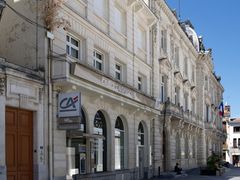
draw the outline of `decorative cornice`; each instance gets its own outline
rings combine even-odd
[[[198,52],[197,51],[194,47],[193,45],[188,38],[185,33],[180,26],[179,23],[178,19],[176,17],[168,6],[164,1],[165,0],[157,0],[157,2],[159,6],[163,11],[170,21],[174,28],[174,30],[178,33],[181,38],[189,48],[189,49],[192,53],[194,55],[197,57]]]

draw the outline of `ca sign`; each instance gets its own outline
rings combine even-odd
[[[70,93],[60,93],[58,99],[58,117],[77,117],[81,116],[81,96],[80,92],[74,92]]]

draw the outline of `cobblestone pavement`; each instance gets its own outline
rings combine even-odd
[[[153,179],[156,180],[167,180],[171,179],[182,180],[240,180],[240,168],[236,168],[236,167],[234,168],[226,168],[225,173],[221,176],[204,176],[199,174],[199,169],[194,170],[189,172],[187,176],[183,176],[167,177],[163,177],[165,176],[158,178]]]

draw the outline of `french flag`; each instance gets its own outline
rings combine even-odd
[[[219,115],[223,117],[224,115],[224,106],[222,101],[219,106]]]

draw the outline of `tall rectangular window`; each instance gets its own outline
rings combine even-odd
[[[174,93],[175,99],[174,97],[175,103],[174,101],[175,105],[178,105],[180,101],[179,102],[180,96],[180,91],[179,87],[175,87],[175,93],[174,91],[175,95]]]
[[[238,138],[238,147],[240,147],[240,138]]]
[[[173,37],[171,37],[170,47],[171,51],[171,59],[173,62],[174,58],[174,53],[175,55],[174,50],[174,44]]]
[[[137,30],[137,46],[140,50],[141,49],[145,51],[146,47],[146,33],[142,28],[138,27]]]
[[[187,58],[185,58],[184,61],[184,74],[187,79],[188,76],[188,65]]]
[[[237,148],[237,139],[235,137],[233,140],[233,147],[236,148]]]
[[[175,64],[178,69],[179,67],[179,47],[175,47]]]
[[[196,113],[196,109],[195,111],[196,107],[196,100],[194,99],[192,99],[192,113],[195,114]]]
[[[192,67],[192,82],[195,83],[195,68],[193,64]]]
[[[103,65],[104,57],[103,53],[99,52],[101,51],[94,50],[93,55],[93,66],[97,69],[101,71],[103,71]]]
[[[208,91],[209,87],[209,81],[207,76],[205,75],[204,88],[204,89]]]
[[[142,81],[143,81],[141,76],[138,76],[138,90],[142,91],[143,89],[142,85]]]
[[[80,45],[79,40],[76,39],[69,35],[67,35],[66,38],[66,49],[67,55],[68,55],[74,58],[79,59],[80,47]]]
[[[164,78],[165,80],[164,76],[161,77],[160,90],[160,101],[163,102],[165,101],[165,83]]]
[[[188,94],[186,92],[184,95],[184,107],[185,111],[188,110]]]
[[[210,112],[209,109],[209,105],[206,104],[205,107],[206,107],[205,110],[205,117],[207,122],[209,122],[210,118],[209,116]]]
[[[161,33],[161,47],[164,53],[167,53],[167,31],[166,30],[162,30]]]
[[[114,24],[115,30],[123,34],[126,34],[126,16],[124,10],[122,9],[117,5],[115,5],[114,10]]]
[[[97,14],[98,15],[103,18],[106,18],[106,11],[107,7],[106,9],[107,3],[106,5],[107,1],[105,0],[95,0],[93,1],[94,9]]]
[[[118,63],[116,63],[115,66],[115,78],[119,80],[122,80],[122,65],[121,65]]]

